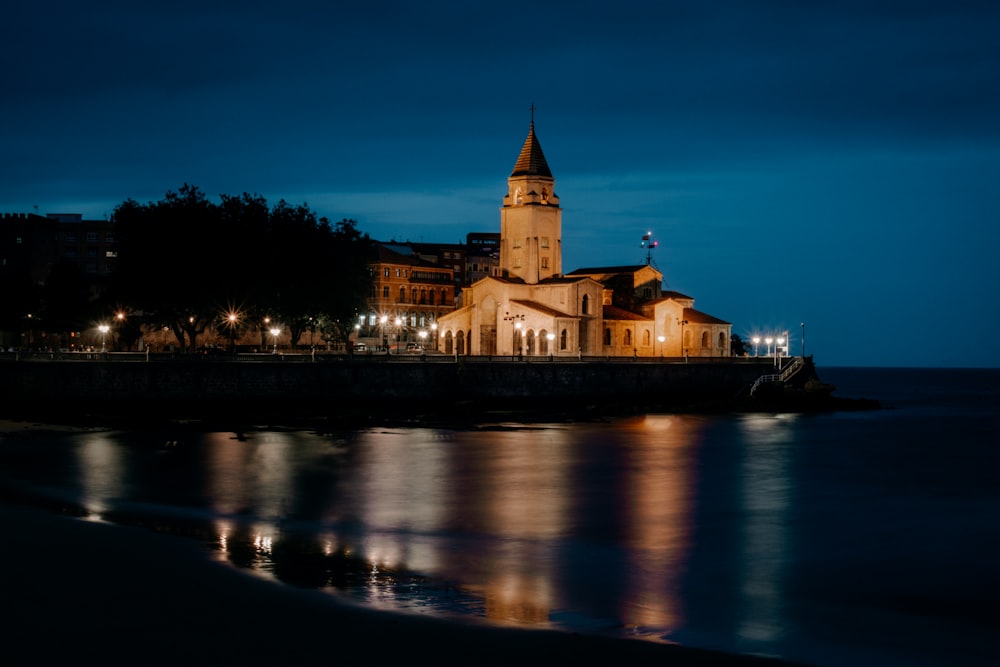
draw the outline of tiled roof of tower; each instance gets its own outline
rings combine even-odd
[[[529,132],[513,170],[511,176],[534,176],[553,177],[548,166],[539,142],[534,132],[534,125],[532,120]]]

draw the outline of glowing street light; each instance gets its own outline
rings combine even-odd
[[[754,356],[757,357],[758,355],[758,348],[760,341],[761,343],[761,339],[759,336],[755,336],[751,339],[754,345]]]
[[[274,341],[273,354],[277,354],[277,338],[281,332],[281,328],[276,327],[269,329]]]
[[[665,341],[665,336],[661,335],[660,334],[657,338],[659,345],[660,358],[662,359],[663,357],[663,344]]]
[[[227,318],[229,329],[230,347],[231,351],[235,356],[235,330],[238,319],[238,316],[234,313],[230,313]]]
[[[98,329],[101,333],[101,351],[102,353],[106,351],[106,344],[105,346],[106,335],[110,328],[107,324],[102,324],[98,326]]]
[[[768,336],[764,340],[766,347],[766,356],[771,356],[771,346],[774,341],[773,337]]]

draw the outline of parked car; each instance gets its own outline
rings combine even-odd
[[[356,343],[353,348],[355,352],[366,352],[368,348],[366,344],[364,343]]]

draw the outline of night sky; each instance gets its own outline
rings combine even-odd
[[[646,262],[640,239],[649,230],[660,243],[652,256],[668,287],[695,297],[697,308],[733,323],[740,336],[788,329],[793,354],[801,352],[801,323],[805,323],[805,349],[822,366],[1000,366],[997,245],[1000,203],[1000,2],[905,0],[490,3],[466,2],[45,2],[8,5],[0,22],[0,212],[79,213],[103,219],[123,200],[154,201],[189,182],[213,198],[246,192],[309,207],[332,220],[352,218],[374,239],[458,243],[471,231],[499,232],[499,206],[531,118],[554,176],[563,212],[564,269]]]

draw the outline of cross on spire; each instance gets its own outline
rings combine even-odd
[[[534,115],[536,107],[535,107],[534,103],[532,103],[530,108],[531,114],[531,123],[533,126],[534,119]]]

